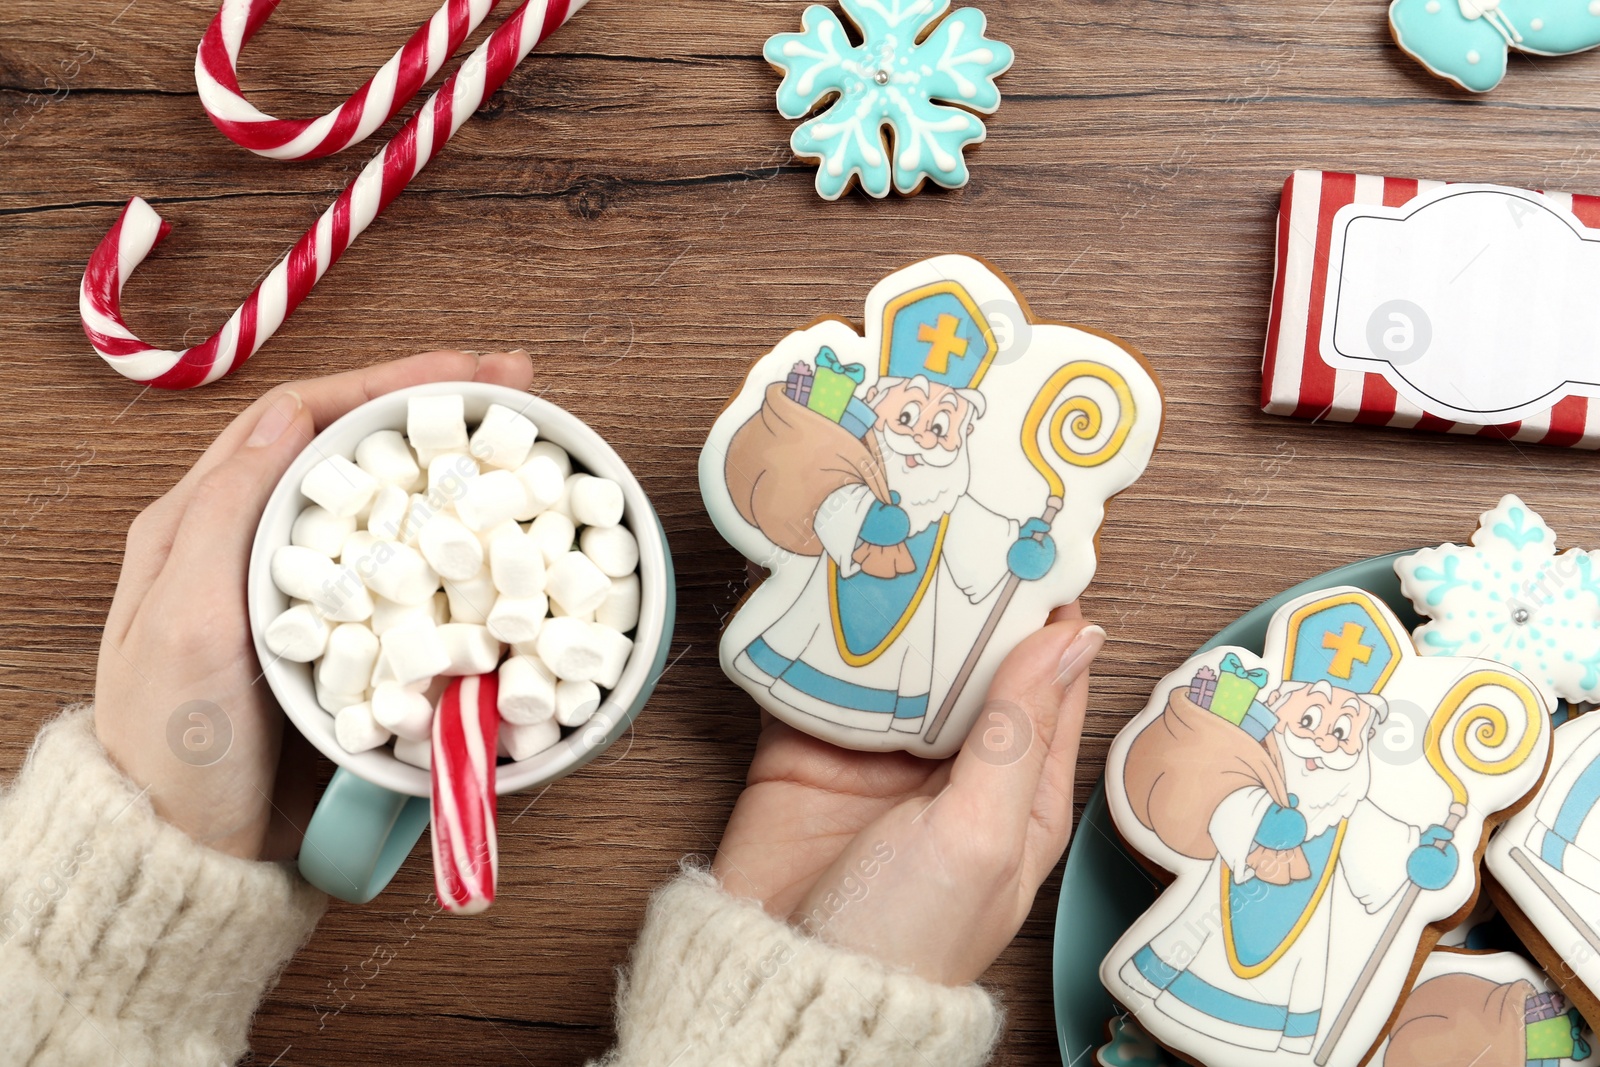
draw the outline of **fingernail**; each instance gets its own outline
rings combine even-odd
[[[303,403],[299,395],[291,391],[286,391],[268,402],[267,408],[259,420],[247,442],[247,447],[260,448],[270,446],[279,440],[296,419],[303,408]]]
[[[1091,624],[1079,631],[1063,653],[1055,680],[1056,685],[1070,685],[1085,673],[1106,642],[1107,634],[1100,626]]]
[[[516,355],[529,356],[530,354],[528,350],[521,347],[520,347],[509,350],[507,354]]]

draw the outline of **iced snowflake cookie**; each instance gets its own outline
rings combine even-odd
[[[1497,660],[1525,674],[1541,687],[1546,703],[1553,707],[1557,698],[1574,703],[1600,701],[1600,569],[1591,553],[1574,548],[1557,555],[1555,533],[1516,495],[1507,495],[1482,516],[1469,548],[1452,544],[1424,550],[1395,562],[1403,591],[1419,613],[1431,619],[1414,633],[1420,652],[1431,655],[1468,655]]]
[[[1600,46],[1600,4],[1589,0],[1393,0],[1389,12],[1390,28],[1398,45],[1435,75],[1476,93],[1495,89],[1506,72],[1510,49],[1541,56],[1566,55]]]
[[[1433,938],[1468,915],[1477,889],[1477,858],[1490,829],[1537,786],[1547,763],[1552,728],[1537,687],[1502,665],[1465,657],[1421,657],[1388,606],[1364,590],[1342,587],[1300,596],[1273,613],[1260,659],[1245,649],[1223,647],[1198,655],[1161,681],[1151,702],[1113,741],[1104,783],[1115,826],[1132,848],[1176,879],[1120,939],[1100,966],[1104,986],[1160,1044],[1206,1067],[1356,1066],[1367,1061]],[[1423,709],[1417,749],[1397,753],[1382,733],[1401,706]]]
[[[1109,336],[1033,319],[1005,279],[975,259],[944,255],[899,271],[874,287],[867,299],[865,334],[834,318],[789,335],[757,363],[715,423],[699,459],[700,488],[709,513],[724,539],[772,573],[741,605],[722,633],[720,656],[725,672],[777,718],[844,747],[945,758],[963,744],[1000,660],[1056,606],[1075,600],[1094,574],[1096,537],[1108,498],[1135,482],[1151,456],[1162,422],[1162,395],[1137,352]],[[995,731],[1025,746],[994,759],[1019,758],[1031,736],[1002,721]]]
[[[1473,952],[1445,949],[1432,952],[1424,961],[1413,988],[1399,1010],[1386,1041],[1372,1061],[1374,1067],[1569,1067],[1594,1064],[1593,1037],[1582,1016],[1542,970],[1514,952]]]
[[[1490,843],[1486,856],[1495,903],[1511,926],[1553,978],[1590,1019],[1600,1014],[1600,896],[1600,715],[1587,714],[1555,728],[1550,774],[1534,801],[1505,824]]]
[[[985,37],[986,18],[977,8],[962,8],[940,21],[951,0],[840,0],[844,11],[862,41],[855,44],[842,21],[828,8],[814,4],[803,12],[804,32],[774,35],[765,45],[764,57],[784,76],[777,93],[778,110],[786,119],[801,119],[828,102],[827,109],[795,129],[790,143],[797,156],[818,161],[817,190],[827,200],[839,199],[858,177],[867,194],[882,199],[893,188],[905,195],[915,194],[928,179],[945,188],[960,188],[969,181],[964,149],[985,139],[983,116],[997,111],[1001,98],[994,80],[1010,68],[1015,54],[1009,46]]]

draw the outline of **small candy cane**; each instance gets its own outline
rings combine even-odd
[[[204,36],[196,55],[195,74],[201,103],[214,124],[232,141],[260,155],[279,160],[313,159],[334,154],[363,140],[399,111],[439,69],[501,0],[448,0],[375,75],[339,107],[315,120],[280,120],[261,112],[245,98],[238,81],[238,59],[243,48],[273,13],[282,0],[225,0]]]
[[[436,893],[443,908],[457,914],[475,914],[488,908],[494,899],[497,868],[496,795],[495,782],[499,716],[496,708],[498,685],[496,673],[453,679],[445,690],[435,714],[432,737],[432,843]]]
[[[526,0],[442,85],[338,197],[216,334],[198,346],[181,351],[158,349],[140,340],[125,324],[120,305],[122,288],[129,276],[171,228],[142,197],[129,200],[117,222],[89,258],[80,290],[80,318],[91,345],[118,373],[154,388],[185,389],[213,382],[240,366],[265,343],[347,248],[439,152],[462,124],[505,80],[530,50],[580,9],[588,0]]]

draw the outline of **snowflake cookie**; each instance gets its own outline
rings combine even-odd
[[[1483,513],[1469,548],[1448,543],[1401,559],[1394,564],[1405,594],[1419,613],[1432,619],[1414,632],[1417,648],[1425,654],[1471,656],[1493,659],[1520,671],[1539,684],[1552,707],[1556,696],[1571,702],[1600,701],[1600,579],[1594,554],[1576,548],[1557,555],[1554,531],[1516,495],[1506,495],[1493,510]]]
[[[809,116],[828,100],[829,107],[796,129],[790,141],[796,155],[819,162],[816,189],[826,200],[838,200],[858,177],[867,194],[882,199],[893,187],[902,194],[914,194],[928,178],[946,188],[960,188],[969,181],[963,150],[986,139],[984,123],[976,114],[993,114],[1002,100],[994,80],[1013,64],[1013,49],[984,36],[986,17],[976,8],[961,9],[941,20],[951,0],[841,0],[844,11],[863,41],[855,45],[840,20],[829,8],[813,4],[803,13],[804,32],[775,35],[766,42],[763,55],[784,76],[777,93],[778,110],[788,120]]]

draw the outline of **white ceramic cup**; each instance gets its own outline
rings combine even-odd
[[[437,382],[392,392],[354,409],[321,432],[292,464],[268,500],[254,539],[247,580],[248,608],[256,651],[269,685],[292,724],[341,769],[320,801],[300,857],[301,870],[312,883],[342,899],[361,903],[376,895],[392,877],[427,824],[431,772],[397,760],[387,746],[352,755],[335,739],[333,718],[317,703],[311,665],[276,658],[265,645],[265,628],[290,603],[270,578],[270,559],[277,548],[289,544],[294,520],[310,502],[299,490],[306,472],[330,455],[353,458],[357,444],[373,432],[389,429],[405,432],[408,400],[415,396],[462,395],[468,424],[479,422],[492,402],[528,416],[538,429],[539,438],[565,448],[578,469],[615,481],[624,489],[624,523],[639,541],[641,608],[631,656],[622,675],[588,723],[552,747],[523,761],[500,764],[495,779],[500,795],[542,786],[579,769],[624,733],[645,704],[665,664],[675,618],[675,579],[665,533],[642,487],[618,455],[597,433],[569,412],[535,396],[496,385],[471,382]]]

